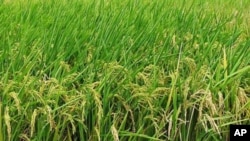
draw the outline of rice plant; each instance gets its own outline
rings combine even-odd
[[[184,1],[160,0],[156,1],[144,0],[126,0],[122,1],[114,0],[18,0],[14,1],[6,0],[0,0],[0,141],[83,141],[87,140],[100,141],[143,141],[147,140],[154,141],[229,140],[229,124],[249,124],[250,112],[249,98],[250,94],[250,54],[249,1],[213,0],[206,2],[199,0]]]

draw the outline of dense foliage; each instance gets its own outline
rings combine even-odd
[[[249,124],[250,112],[249,98],[250,90],[250,15],[249,10],[250,2],[246,1],[220,0],[213,0],[205,2],[201,0],[187,1],[175,0],[120,0],[18,0],[14,2],[10,0],[2,0],[0,6],[0,141],[10,140],[39,141],[83,141],[87,140],[100,141],[128,141],[163,140],[183,141],[206,140],[224,140],[228,139],[229,124]]]

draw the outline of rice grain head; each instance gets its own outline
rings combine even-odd
[[[242,105],[246,104],[248,100],[247,94],[246,94],[244,89],[240,87],[239,86],[238,93],[238,98],[241,104]]]
[[[37,110],[36,108],[33,112],[31,119],[31,124],[30,125],[31,129],[30,133],[30,137],[32,137],[35,129],[35,123],[37,114]]]
[[[101,141],[100,134],[100,127],[99,129],[96,125],[94,128],[94,129],[96,133],[96,135],[98,139],[98,141]]]
[[[119,141],[119,137],[118,132],[114,125],[112,125],[111,128],[111,132],[113,136],[114,140],[115,141]]]
[[[206,119],[208,120],[210,124],[214,131],[215,131],[220,135],[221,134],[218,126],[213,118],[207,114],[205,114]]]
[[[22,114],[21,113],[21,108],[20,103],[21,103],[17,96],[17,93],[13,92],[9,93],[9,95],[14,99],[15,105],[18,111],[18,115]]]
[[[211,115],[219,114],[218,113],[218,112],[216,108],[216,106],[213,102],[212,97],[212,93],[211,92],[207,92],[206,101],[205,102],[206,106],[209,110],[210,112],[211,110]]]
[[[219,90],[218,94],[219,100],[219,110],[220,114],[223,114],[224,108],[224,100],[223,95]]]
[[[4,119],[5,121],[6,126],[7,126],[8,140],[9,141],[11,140],[11,129],[10,118],[11,120],[9,113],[9,109],[8,105],[5,109]]]
[[[19,135],[20,140],[23,141],[30,141],[31,139],[26,135],[28,134],[23,134]]]
[[[53,116],[51,114],[52,109],[47,105],[46,106],[46,112],[48,121],[50,124],[50,130],[51,132],[53,128],[56,127],[55,122],[53,119]]]

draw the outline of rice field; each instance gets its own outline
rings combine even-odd
[[[250,25],[250,0],[212,0],[208,1],[196,0],[187,1],[183,0],[88,0],[0,0],[0,141],[162,141],[216,141],[229,140],[229,124],[250,124]]]

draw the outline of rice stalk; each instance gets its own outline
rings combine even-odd
[[[4,133],[2,129],[3,126],[2,121],[3,119],[2,114],[3,116],[2,109],[2,101],[0,97],[0,140],[3,141],[4,135],[3,137],[3,133]]]

